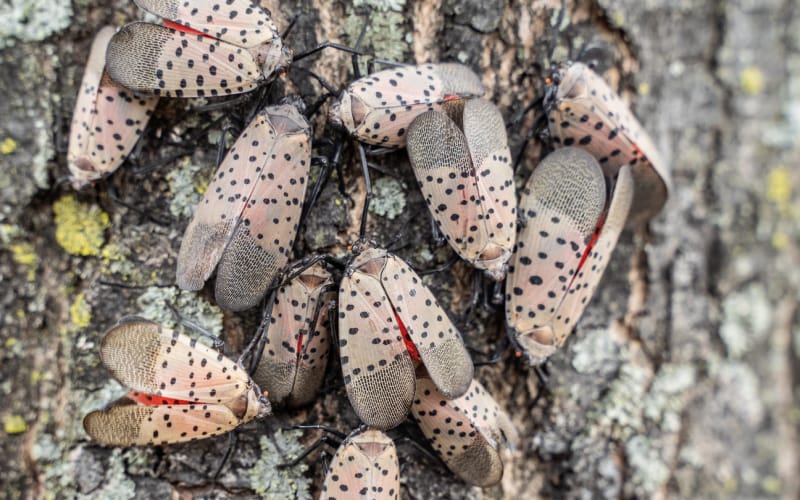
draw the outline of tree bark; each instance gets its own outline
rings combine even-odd
[[[353,45],[365,19],[356,5],[372,6],[363,46],[382,58],[404,62],[459,61],[475,69],[508,122],[542,94],[544,78],[552,64],[603,46],[605,76],[629,102],[672,168],[674,189],[664,210],[643,231],[624,233],[596,294],[568,343],[548,362],[546,389],[540,394],[535,372],[508,353],[500,364],[478,368],[476,375],[511,416],[523,439],[507,463],[502,484],[485,490],[466,485],[404,438],[398,440],[403,498],[656,497],[800,497],[799,423],[800,345],[797,305],[800,295],[800,177],[794,171],[800,149],[800,64],[797,9],[792,0],[705,2],[602,0],[570,2],[557,31],[559,1],[344,0],[339,2],[299,1],[268,5],[281,30],[296,20],[285,42],[298,53],[327,39]],[[91,443],[81,427],[82,416],[122,394],[98,360],[98,344],[103,332],[121,317],[133,314],[175,323],[166,302],[225,339],[228,351],[238,353],[257,325],[261,312],[229,313],[215,307],[209,288],[200,294],[180,292],[173,286],[177,251],[192,210],[215,167],[215,158],[225,123],[238,127],[255,104],[253,97],[207,113],[190,100],[162,100],[133,159],[108,180],[78,194],[62,181],[67,173],[64,151],[72,110],[93,34],[105,24],[120,25],[143,17],[132,1],[12,0],[0,8],[2,15],[0,129],[0,260],[2,329],[0,471],[5,496],[17,498],[204,496],[302,498],[318,494],[324,472],[321,460],[311,458],[294,467],[281,468],[321,434],[287,429],[298,423],[321,423],[347,432],[360,424],[347,399],[336,362],[331,363],[324,391],[313,406],[250,423],[238,432],[234,452],[215,483],[213,476],[229,442],[225,437],[163,448],[107,449]],[[376,196],[369,217],[369,237],[392,249],[420,270],[446,263],[453,252],[432,242],[428,214],[403,151],[372,158]],[[348,196],[339,193],[335,173],[312,212],[297,251],[301,255],[327,251],[342,257],[356,237],[365,188],[356,159],[347,159],[343,179]],[[502,308],[480,304],[468,315],[473,271],[460,262],[425,279],[456,322],[477,359],[492,354],[504,335]],[[301,93],[309,102],[325,91],[302,67],[340,88],[352,77],[348,55],[329,49],[300,63],[268,91],[270,103],[285,93]],[[516,178],[520,187],[540,158],[542,145],[535,141],[522,153],[519,148],[542,108],[537,107],[509,130],[513,155],[525,154]],[[325,138],[342,140],[325,126],[325,106],[315,119],[316,154],[331,154]],[[549,46],[555,35],[558,43],[550,61]]]

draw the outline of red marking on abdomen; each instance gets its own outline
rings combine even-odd
[[[201,32],[192,28],[165,19],[163,22],[166,27],[189,34],[200,36],[208,38],[215,39],[215,38],[207,34]]]
[[[397,322],[399,326],[401,333],[405,346],[411,357],[415,361],[419,362],[421,359],[418,351],[412,340],[410,339],[409,335],[405,326],[399,317],[396,311],[393,308],[394,315]]]
[[[189,401],[163,397],[135,391],[130,391],[127,397],[132,400],[140,404],[148,406],[173,405],[184,405],[195,404]]]

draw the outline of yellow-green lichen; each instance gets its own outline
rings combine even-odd
[[[4,429],[7,434],[20,434],[26,432],[28,427],[23,417],[16,415],[8,415],[3,418]]]
[[[772,169],[769,173],[767,179],[767,198],[772,202],[783,208],[791,201],[792,195],[792,184],[791,186],[792,173],[789,168],[783,166],[779,166]]]
[[[758,67],[752,66],[748,66],[741,70],[739,77],[741,88],[746,94],[753,95],[758,95],[763,91],[765,83],[765,78],[763,72]]]
[[[28,267],[27,281],[34,281],[36,277],[36,270],[38,266],[38,256],[36,253],[35,248],[32,244],[23,242],[11,245],[10,248],[13,260],[18,264]]]
[[[92,317],[91,312],[91,307],[86,300],[83,293],[78,293],[69,308],[70,319],[73,324],[79,328],[86,328],[91,322]]]
[[[56,227],[56,242],[70,254],[81,256],[94,256],[99,254],[104,242],[103,232],[109,227],[110,222],[108,214],[102,211],[99,207],[79,202],[71,195],[65,195],[53,204],[53,208]]]
[[[0,153],[7,155],[15,152],[17,147],[16,141],[10,137],[6,137],[0,144]]]
[[[187,157],[179,167],[171,170],[167,175],[171,193],[170,212],[176,217],[187,219],[191,217],[197,204],[201,199],[210,182],[210,177],[214,171],[204,166],[192,164]]]
[[[261,450],[260,458],[247,473],[252,488],[257,495],[267,498],[292,498],[299,500],[311,498],[309,492],[310,480],[303,475],[307,468],[307,464],[301,463],[294,467],[279,468],[278,465],[290,462],[301,454],[304,450],[298,440],[301,434],[298,430],[285,432],[278,429],[270,438],[262,436],[259,442]]]

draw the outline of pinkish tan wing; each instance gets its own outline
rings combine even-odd
[[[451,471],[466,482],[483,487],[494,485],[502,479],[504,466],[500,451],[501,446],[513,449],[518,439],[518,435],[508,416],[478,381],[473,381],[465,395],[455,399],[446,398],[429,378],[422,377],[417,380],[417,390],[412,409],[412,416],[433,448]]]
[[[243,415],[248,409],[252,391],[257,390],[246,372],[236,363],[217,351],[185,335],[154,322],[140,319],[125,319],[107,331],[101,343],[101,358],[104,364],[118,381],[133,390],[167,398],[173,398],[193,403],[208,403],[228,406],[238,415]]]
[[[440,110],[445,102],[484,95],[485,91],[477,75],[465,66],[453,63],[404,66],[384,70],[364,77],[352,82],[330,109],[331,121],[347,129],[352,137],[364,143],[389,147],[404,147],[406,143],[406,132],[414,118],[428,110]]]
[[[502,117],[494,105],[482,99],[471,99],[460,106],[448,104],[447,112],[463,124],[463,133],[456,122],[443,113],[435,111],[424,112],[414,120],[409,128],[407,148],[411,163],[426,202],[437,225],[450,244],[459,255],[476,267],[485,270],[494,280],[503,280],[507,261],[511,254],[515,234],[516,200],[509,150]]]
[[[557,334],[556,343],[562,345],[582,314],[595,291],[610,260],[611,256],[626,222],[634,196],[634,182],[629,166],[623,166],[619,170],[608,210],[593,246],[589,251],[584,262],[570,286],[569,292],[565,295],[558,309],[558,313],[554,318],[554,330]]]
[[[109,44],[106,59],[106,63],[109,74],[116,82],[136,92],[167,97],[208,97],[237,94],[252,90],[264,80],[257,50],[244,48],[213,38],[163,26],[140,22],[135,22],[125,26],[116,33]]]
[[[298,407],[311,402],[317,394],[325,374],[330,346],[330,328],[326,300],[331,298],[330,288],[333,284],[332,276],[318,262],[278,289],[271,314],[269,327],[266,332],[264,349],[253,378],[259,386],[268,392],[270,400],[276,405],[285,404],[291,408]]]
[[[246,422],[237,417],[227,406],[198,404],[149,406],[131,404],[125,400],[122,404],[115,404],[106,409],[91,412],[84,419],[83,424],[86,431],[96,442],[108,446],[128,446],[161,445],[185,442],[206,438],[226,433]]]
[[[564,148],[551,153],[536,168],[526,184],[520,200],[520,211],[526,222],[519,232],[506,283],[506,319],[511,337],[525,352],[532,364],[541,363],[561,346],[581,315],[567,317],[560,308],[565,296],[577,293],[572,284],[577,286],[581,281],[574,278],[582,276],[585,256],[604,210],[606,201],[606,184],[602,171],[594,158],[584,151],[576,148]]]
[[[349,399],[356,413],[363,422],[372,427],[384,430],[397,426],[406,418],[414,395],[414,364],[405,344],[390,301],[380,281],[381,272],[386,262],[385,251],[369,249],[360,254],[348,268],[340,284],[338,332],[342,371]]]
[[[369,429],[363,431],[357,430],[344,440],[330,463],[322,488],[321,499],[349,500],[353,499],[370,500],[387,500],[399,498],[399,464],[394,443],[387,435],[377,430]]]
[[[552,96],[546,104],[550,131],[555,147],[574,146],[586,150],[597,158],[607,177],[614,178],[622,165],[629,165],[632,171],[635,188],[628,226],[635,227],[647,221],[660,211],[666,201],[671,184],[670,168],[662,159],[652,140],[628,107],[601,77],[584,64],[573,63],[558,69],[553,79],[559,82],[557,88],[549,90]]]
[[[192,290],[200,289],[218,264],[216,284],[216,299],[220,306],[233,310],[241,310],[257,305],[277,274],[287,263],[301,214],[310,166],[310,129],[306,121],[295,108],[289,105],[267,107],[248,126],[226,156],[186,232],[178,258],[177,280],[180,287]]]
[[[134,0],[139,7],[151,13],[197,31],[205,35],[242,47],[248,48],[270,43],[279,37],[277,29],[271,19],[270,12],[256,3],[246,0],[207,1],[163,0]]]
[[[157,98],[148,98],[136,96],[110,79],[104,70],[107,46],[115,31],[114,27],[108,26],[100,30],[94,39],[76,103],[71,124],[69,146],[67,159],[73,185],[78,190],[89,183],[113,172],[122,164],[140,137],[157,103]]]
[[[397,257],[384,251],[385,264],[380,275],[381,283],[390,303],[406,330],[408,337],[415,346],[422,362],[439,390],[450,398],[461,396],[468,388],[474,373],[473,363],[464,345],[459,332],[428,288],[421,279],[407,264]]]

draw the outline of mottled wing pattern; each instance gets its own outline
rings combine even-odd
[[[671,180],[670,172],[651,139],[629,108],[599,75],[581,63],[574,63],[560,71],[560,83],[557,89],[554,102],[548,104],[548,117],[550,132],[556,147],[573,146],[583,148],[597,158],[606,175],[613,178],[621,166],[630,165],[636,187],[629,222],[630,227],[639,225],[654,216],[662,207],[666,201]]]
[[[247,373],[233,361],[211,348],[183,334],[164,327],[157,323],[145,320],[123,320],[106,333],[101,343],[101,360],[119,382],[133,390],[167,398],[173,398],[185,401],[217,404],[238,407],[252,385]]]
[[[579,318],[565,316],[559,308],[566,294],[577,292],[572,287],[573,280],[581,271],[579,267],[605,207],[606,187],[602,171],[594,158],[584,151],[574,148],[564,148],[551,153],[538,165],[526,184],[520,200],[520,210],[525,222],[518,235],[506,285],[506,318],[513,338],[526,351],[531,363],[540,363],[559,347]]]
[[[257,305],[278,273],[288,263],[301,215],[310,168],[311,139],[309,125],[292,106],[284,105],[268,108],[265,112],[269,117],[270,126],[276,133],[269,149],[265,148],[258,153],[262,155],[261,169],[254,179],[255,186],[241,213],[241,219],[227,245],[218,266],[215,292],[217,302],[221,307],[233,310],[242,310]],[[256,140],[251,140],[250,147],[256,148]]]
[[[422,361],[431,377],[441,392],[451,398],[460,396],[467,390],[474,374],[473,363],[464,345],[459,332],[420,277],[404,262],[396,256],[387,254],[385,265],[381,274],[381,283],[398,316],[403,323],[410,339],[416,347]]]
[[[107,46],[116,29],[108,26],[99,31],[93,43],[76,103],[71,124],[67,161],[74,187],[79,188],[114,171],[122,164],[142,133],[157,103],[157,98],[136,96],[110,79],[104,71]]]
[[[495,280],[500,281],[505,277],[506,265],[512,251],[516,234],[515,225],[517,206],[510,151],[503,118],[496,106],[489,101],[482,99],[471,99],[465,103],[463,114],[463,127],[472,160],[481,209],[478,219],[485,226],[486,241],[480,250],[476,265],[486,270]]]
[[[201,404],[146,406],[130,404],[116,404],[106,409],[91,412],[83,420],[85,430],[95,441],[108,446],[129,446],[160,445],[185,442],[215,436],[231,431],[241,423],[240,419],[226,406]]]
[[[256,3],[245,0],[189,1],[183,0],[135,0],[136,4],[144,10],[207,35],[241,47],[253,47],[267,43],[278,37],[277,29],[271,19],[269,11]]]
[[[450,94],[467,99],[475,97],[482,97],[485,93],[485,89],[482,84],[478,75],[468,67],[462,64],[456,63],[439,63],[426,66],[431,68],[433,72],[441,80],[445,94]]]
[[[219,40],[158,25],[140,22],[125,25],[112,39],[108,47],[106,62],[109,74],[115,81],[136,92],[171,97],[209,97],[242,93],[254,89],[263,78],[255,51],[239,47]]]
[[[373,250],[366,250],[352,263],[341,283],[339,294],[339,346],[343,375],[348,395],[354,409],[363,422],[378,429],[388,429],[399,425],[407,416],[414,393],[414,364],[406,348],[389,299],[381,285],[379,276],[385,260],[383,253]]]
[[[276,404],[286,404],[291,407],[301,406],[313,400],[323,380],[330,350],[330,337],[329,320],[324,301],[329,294],[324,292],[333,282],[329,273],[318,263],[278,289],[272,312],[264,350],[253,378],[269,395],[270,400]]]
[[[394,443],[385,433],[375,430],[370,429],[363,431],[357,431],[349,436],[340,446],[330,464],[322,488],[321,500],[337,499],[386,500],[399,498],[399,464]]]
[[[500,445],[513,447],[518,438],[517,433],[507,415],[477,381],[473,381],[468,390],[463,396],[455,399],[449,399],[439,392],[431,380],[423,377],[417,380],[417,390],[412,409],[412,416],[433,448],[452,472],[466,482],[484,487],[493,485],[501,480],[503,473],[503,463],[499,448]]]
[[[559,308],[558,315],[554,317],[557,346],[563,344],[577,320],[582,314],[597,287],[608,264],[619,237],[625,225],[634,195],[634,182],[629,167],[623,166],[619,171],[609,207],[598,236],[581,267],[562,303]]]

